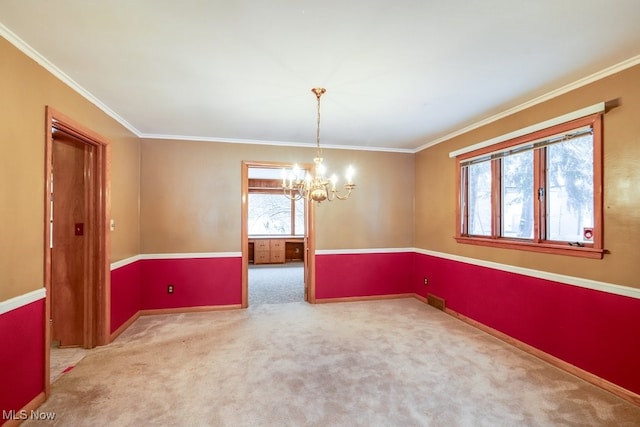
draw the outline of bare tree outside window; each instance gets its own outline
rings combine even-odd
[[[529,239],[533,238],[533,197],[534,193],[533,180],[533,150],[503,157],[502,162],[502,236]]]
[[[547,217],[548,239],[563,241],[585,241],[583,227],[594,227],[593,194],[593,143],[591,134],[549,146],[547,156],[548,160],[547,187],[548,219]]]
[[[485,161],[477,164],[473,164],[468,167],[469,185],[468,195],[469,223],[469,234],[481,236],[491,236],[491,165],[490,161]]]
[[[281,194],[257,193],[249,193],[248,202],[248,231],[249,235],[304,235],[304,207],[302,201],[294,202],[295,208],[294,222],[292,222],[292,201]]]

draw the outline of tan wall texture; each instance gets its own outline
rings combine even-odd
[[[640,239],[640,101],[640,66],[639,65],[414,154],[340,150],[325,150],[326,161],[331,171],[342,172],[350,162],[355,166],[357,187],[349,202],[322,203],[316,211],[317,249],[346,249],[414,247],[639,288],[640,267],[637,244]],[[138,140],[133,134],[0,37],[0,253],[0,301],[43,287],[44,229],[44,121],[46,104],[111,141],[111,216],[117,223],[111,235],[111,262],[142,253],[240,252],[241,216],[241,161],[311,162],[314,149],[271,146],[161,140]],[[448,152],[602,101],[618,99],[621,105],[606,114],[604,122],[604,245],[609,252],[602,261],[459,244],[455,242],[455,165]]]
[[[640,135],[640,66],[636,66],[512,115],[422,151],[416,154],[416,218],[415,241],[419,248],[517,266],[640,288],[640,251],[637,246],[640,241]],[[454,240],[456,215],[455,161],[447,156],[449,152],[604,101],[618,100],[620,105],[604,115],[604,244],[609,253],[601,260],[459,244]]]
[[[44,184],[45,106],[50,105],[58,111],[109,140],[111,144],[111,211],[118,224],[117,230],[111,234],[112,261],[139,253],[139,218],[138,214],[139,172],[139,143],[134,135],[40,66],[19,51],[4,38],[0,38],[0,301],[44,287]]]
[[[162,140],[145,140],[142,145],[141,192],[141,249],[143,253],[236,252],[241,251],[241,161],[303,163],[312,162],[315,149],[272,146]],[[413,154],[340,150],[324,150],[325,163],[331,172],[342,175],[350,163],[356,168],[355,180],[358,186],[348,201],[323,202],[316,210],[316,249],[411,247],[413,243]]]

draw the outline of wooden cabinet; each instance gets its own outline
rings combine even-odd
[[[284,263],[288,260],[303,260],[303,249],[304,245],[302,240],[298,239],[282,239],[254,238],[249,240],[249,260],[255,264],[278,263]],[[295,244],[295,247],[290,246]]]
[[[302,262],[304,259],[304,241],[300,239],[301,240],[289,240],[285,241],[285,257],[286,261],[298,261]]]
[[[255,239],[253,242],[253,256],[254,264],[277,263],[285,263],[285,241],[281,239]]]
[[[270,240],[270,263],[285,263],[285,240]]]
[[[254,263],[257,264],[270,263],[270,240],[265,240],[261,239],[254,241]]]

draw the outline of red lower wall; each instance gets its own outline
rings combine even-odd
[[[413,287],[416,293],[423,296],[429,293],[445,298],[447,307],[461,314],[631,391],[640,394],[640,299],[598,291],[422,254],[415,254]],[[423,285],[424,276],[429,278],[428,286]]]
[[[141,269],[141,265],[139,261],[124,266],[111,271],[111,305],[110,309],[111,317],[111,323],[110,328],[111,334],[138,313],[142,306]]]
[[[215,258],[158,259],[139,261],[141,265],[141,282],[142,298],[141,309],[160,309],[205,306],[239,305],[242,301],[242,262],[241,257],[217,257]],[[174,286],[174,292],[170,295],[166,289],[170,283]]]
[[[204,306],[216,306],[241,304],[241,257],[215,257],[213,258],[188,258],[139,260],[111,271],[111,334],[118,329],[141,310],[150,309],[186,308]],[[171,284],[175,287],[172,295],[167,292],[167,284]]]
[[[45,300],[41,299],[0,315],[0,421],[0,426],[5,421],[1,415],[12,410],[18,411],[44,391],[44,322]]]
[[[424,296],[430,293],[444,298],[450,309],[640,395],[640,299],[632,298],[413,252],[389,253],[316,255],[316,298],[322,299],[415,293]],[[113,270],[111,278],[111,327],[112,333],[140,310],[241,304],[241,257],[222,257],[217,258],[166,259],[144,260]],[[20,410],[44,390],[44,298],[0,315],[0,367],[0,411]],[[174,284],[174,294],[167,294],[167,284]],[[423,278],[429,278],[429,284],[424,287]]]
[[[428,292],[443,298],[450,309],[640,395],[640,369],[636,368],[640,357],[640,300],[504,271],[412,252],[337,254],[316,255],[316,299],[376,296],[415,293],[424,297]],[[158,309],[241,304],[241,257],[222,257],[218,258],[160,259],[138,261],[112,272],[112,332],[142,309]],[[174,284],[174,294],[167,294],[167,284]],[[0,320],[0,333],[7,320],[5,314]],[[30,321],[41,329],[41,314],[37,322]],[[424,286],[424,277],[429,278],[429,284]],[[2,332],[1,338],[5,338],[9,332]]]
[[[392,295],[414,292],[411,280],[414,252],[386,253],[334,254],[316,255],[315,261],[316,271],[316,299],[370,296]]]

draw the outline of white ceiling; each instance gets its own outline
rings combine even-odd
[[[270,0],[161,0],[0,0],[0,33],[140,136],[239,142],[315,145],[316,101],[309,89],[323,85],[328,91],[322,98],[321,145],[411,152],[507,110],[512,109],[567,86],[583,83],[607,70],[640,63],[640,0],[547,0],[525,1],[503,0]]]

